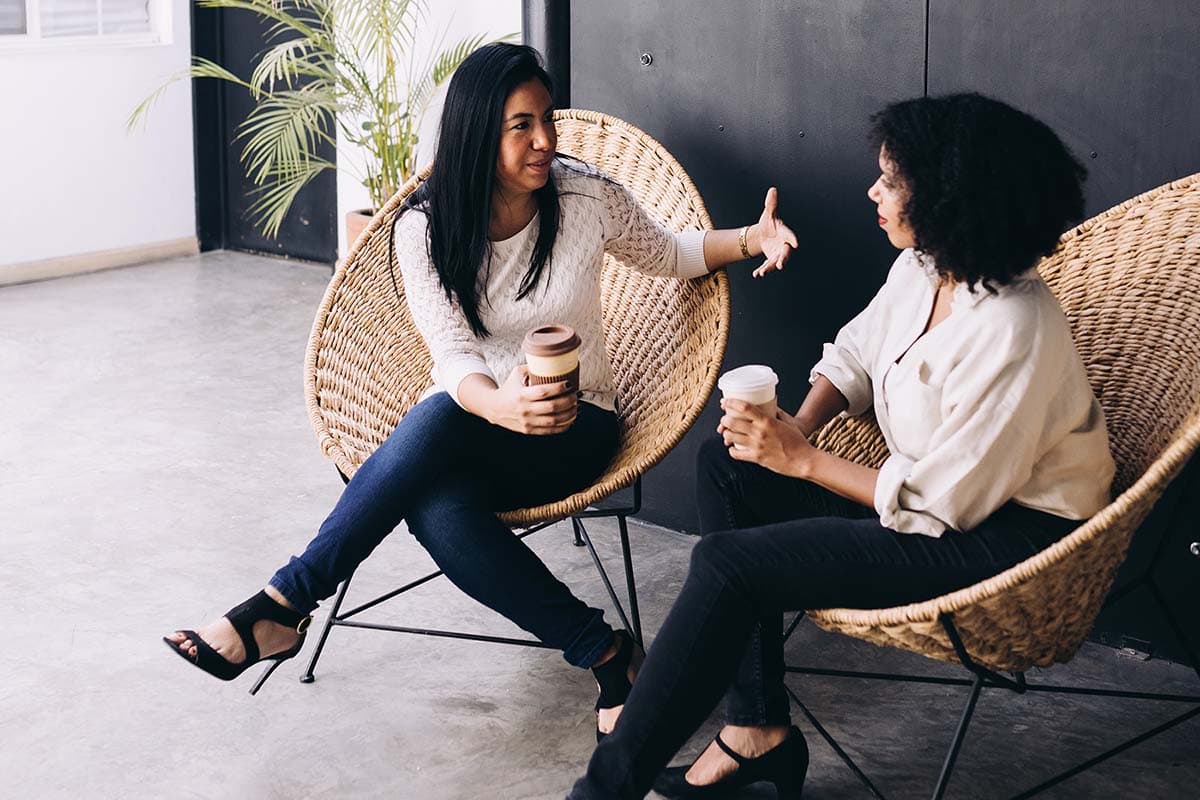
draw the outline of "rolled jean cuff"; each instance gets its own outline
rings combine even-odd
[[[278,573],[270,579],[269,584],[279,592],[297,612],[304,614],[309,614],[316,609],[317,604],[303,597],[301,592],[285,578]]]
[[[611,627],[603,621],[603,612],[593,609],[594,614],[585,627],[563,651],[563,657],[570,665],[582,668],[591,668],[596,662],[614,642],[615,634]]]

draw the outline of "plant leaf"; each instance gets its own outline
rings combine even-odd
[[[336,164],[320,159],[309,162],[304,168],[270,175],[267,183],[260,189],[256,189],[252,195],[256,198],[246,212],[265,237],[270,238],[277,237],[282,224],[296,197],[305,186],[321,173],[328,169],[336,169]]]
[[[464,38],[448,48],[441,51],[435,58],[431,67],[425,74],[410,95],[412,99],[409,107],[418,116],[423,115],[433,97],[434,92],[445,82],[469,55],[484,44],[511,40],[516,34],[511,34],[486,42],[486,33]]]
[[[175,73],[140,102],[131,113],[126,122],[126,131],[132,131],[139,123],[143,123],[150,110],[172,84],[184,78],[190,77],[195,79],[208,78],[224,80],[255,92],[254,87],[223,67],[208,59],[195,56],[191,66]]]
[[[249,83],[268,93],[274,90],[276,83],[281,83],[291,89],[302,76],[328,80],[333,77],[329,69],[330,65],[327,54],[318,49],[315,42],[303,38],[294,38],[276,44],[267,49],[252,74]]]
[[[237,138],[246,140],[241,158],[248,175],[255,184],[264,185],[272,175],[303,168],[307,163],[318,159],[318,149],[323,144],[334,142],[332,131],[338,106],[335,94],[324,87],[314,84],[308,84],[297,89],[280,91],[260,101],[239,127]]]

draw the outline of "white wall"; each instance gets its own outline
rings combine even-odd
[[[419,64],[434,44],[437,37],[445,30],[444,47],[465,37],[482,33],[494,38],[514,33],[519,35],[521,31],[522,3],[518,0],[435,0],[430,4],[430,12],[418,32],[421,44],[425,49],[417,52]],[[370,203],[367,191],[361,184],[361,177],[349,167],[363,161],[358,149],[339,139],[338,152],[338,180],[339,253],[342,258],[347,254],[349,245],[345,238],[344,217],[348,212],[368,207]],[[425,165],[432,159],[438,119],[445,86],[432,104],[419,132],[418,162]]]
[[[191,92],[187,81],[178,82],[160,100],[143,128],[127,134],[124,123],[131,110],[169,75],[187,66],[190,58],[189,0],[171,0],[171,36],[168,44],[108,48],[98,45],[0,52],[0,182],[0,280],[6,265],[135,246],[195,236],[195,199],[193,161]]]

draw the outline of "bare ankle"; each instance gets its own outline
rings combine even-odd
[[[591,668],[596,668],[611,660],[618,653],[618,643],[615,638],[613,642],[604,652],[591,666]]]
[[[777,746],[787,738],[789,731],[789,727],[785,725],[757,726],[746,726],[726,725],[721,732],[722,740],[736,752],[748,758],[753,758],[761,755]]]
[[[267,585],[263,591],[273,600],[291,610],[295,610],[294,606],[272,585]]]

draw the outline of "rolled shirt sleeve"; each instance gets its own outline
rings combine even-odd
[[[469,374],[482,374],[498,384],[499,380],[491,372],[458,302],[447,297],[428,254],[427,233],[428,226],[425,214],[417,210],[408,210],[396,221],[394,230],[396,254],[404,285],[406,299],[415,324],[433,358],[435,382],[462,407],[458,392],[459,385]]]

